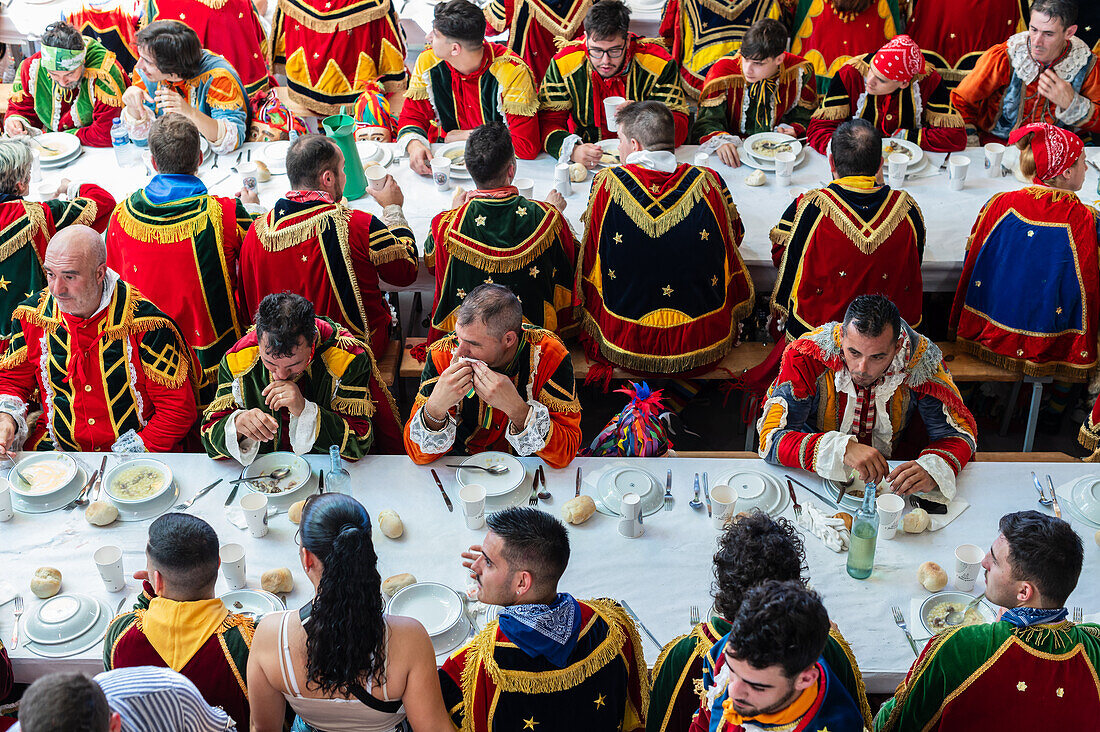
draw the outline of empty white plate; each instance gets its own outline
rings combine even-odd
[[[523,465],[516,457],[502,452],[490,451],[471,456],[461,461],[461,465],[469,465],[483,467],[490,467],[494,465],[502,465],[508,468],[507,472],[495,475],[483,470],[464,468],[456,468],[456,479],[461,487],[472,484],[485,486],[487,497],[500,496],[509,493],[519,487],[525,481],[526,473]]]

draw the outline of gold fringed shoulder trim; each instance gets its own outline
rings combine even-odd
[[[708,176],[699,175],[672,207],[665,209],[655,218],[630,194],[625,185],[609,168],[604,172],[601,182],[606,189],[612,202],[619,206],[634,223],[648,236],[654,238],[662,236],[670,229],[684,220],[698,202],[704,198],[709,189],[713,184]]]
[[[464,242],[468,238],[460,233],[458,229],[461,223],[454,211],[445,213],[441,245],[452,257],[488,273],[507,273],[514,272],[525,267],[543,254],[558,239],[564,218],[556,214],[556,209],[547,210],[549,205],[532,201],[551,221],[544,227],[537,228],[527,240],[517,243],[500,256],[490,257]],[[520,247],[526,247],[521,251],[516,253]]]
[[[926,109],[925,114],[926,120],[930,126],[945,128],[961,128],[965,126],[963,118],[957,113],[952,111],[947,113],[939,112],[934,112]]]
[[[207,207],[184,219],[168,224],[153,224],[139,220],[130,206],[130,198],[115,206],[114,221],[129,237],[140,241],[167,244],[180,242],[195,238],[212,225],[216,227],[221,218],[221,207],[214,197],[207,197]]]
[[[336,208],[284,227],[276,228],[272,226],[274,211],[257,219],[254,224],[259,241],[267,252],[278,252],[309,240],[319,237],[332,226],[338,227],[338,234],[342,233],[342,238],[346,236],[347,229],[351,216],[351,210],[338,204]]]
[[[25,343],[14,352],[6,352],[0,359],[0,371],[10,369],[18,366],[24,363],[27,358],[27,346]]]
[[[826,193],[824,189],[818,189],[806,194],[807,199],[818,207],[822,214],[830,219],[863,254],[871,255],[887,239],[891,236],[899,224],[906,219],[911,209],[916,208],[915,200],[906,191],[899,191],[890,211],[881,221],[876,229],[869,235],[865,235],[866,226],[857,225]],[[808,207],[800,207],[799,213],[791,228],[792,232],[796,230],[802,215]]]
[[[45,235],[47,231],[45,214],[41,204],[25,200],[21,202],[27,219],[26,225],[17,233],[10,235],[0,245],[0,261],[5,260],[25,245],[33,243],[35,237],[40,233]],[[37,249],[34,256],[38,259]]]
[[[501,102],[501,108],[505,113],[520,116],[533,116],[537,114],[539,107],[537,100],[528,102],[524,102],[505,99]]]
[[[203,420],[207,421],[215,414],[219,412],[227,411],[238,406],[232,392],[215,398],[207,407],[204,411]]]
[[[854,675],[859,697],[856,701],[859,705],[866,729],[873,729],[873,717],[867,696],[866,686],[851,648],[839,630],[831,627],[829,634],[837,643],[847,659]]]
[[[851,109],[850,104],[841,104],[843,105],[824,106],[820,107],[813,113],[812,118],[815,119],[831,121],[843,121],[851,117]]]
[[[70,225],[78,225],[91,226],[97,216],[98,210],[98,206],[96,202],[90,199],[82,199],[86,204],[85,206]]]
[[[356,416],[369,418],[373,416],[376,410],[374,402],[368,396],[358,399],[353,399],[334,395],[330,400],[330,405],[332,410],[349,416]]]

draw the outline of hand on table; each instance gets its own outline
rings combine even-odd
[[[555,207],[560,212],[564,212],[567,205],[566,201],[559,191],[553,189],[546,195],[545,202]]]
[[[923,493],[933,491],[939,486],[926,470],[915,461],[909,461],[893,469],[887,477],[891,484],[891,489],[893,493],[904,496],[919,492]]]
[[[879,483],[890,471],[886,458],[874,447],[862,444],[853,439],[847,445],[842,463],[847,467],[856,469],[860,478],[867,483]]]
[[[473,379],[473,371],[470,362],[454,358],[451,363],[440,375],[431,394],[423,407],[432,420],[438,422],[445,420],[450,409],[458,405],[470,390]]]
[[[461,554],[463,561],[462,563],[465,568],[471,572],[470,577],[472,578],[477,576],[472,571],[472,567],[475,562],[482,557],[482,546],[478,544],[471,545],[469,549]]]
[[[21,135],[27,135],[31,134],[30,129],[24,120],[18,117],[13,116],[6,119],[4,123],[4,130],[6,134],[13,137]]]
[[[1040,94],[1055,104],[1061,111],[1065,111],[1074,101],[1076,93],[1071,85],[1049,68],[1038,77],[1038,90]]]
[[[368,187],[367,191],[381,206],[385,207],[391,205],[396,205],[401,206],[404,202],[404,198],[402,190],[394,178],[390,175],[386,175],[382,188],[377,190]]]
[[[418,140],[414,140],[409,142],[407,149],[410,168],[419,175],[427,176],[431,175],[430,161],[433,156],[428,146]]]
[[[604,153],[602,148],[598,145],[589,143],[582,143],[575,146],[571,156],[571,160],[582,164],[590,170],[596,168]]]
[[[485,364],[477,361],[473,366],[473,381],[475,392],[486,404],[507,414],[513,425],[520,428],[525,424],[527,416],[531,408],[522,398],[509,377],[494,371]]]
[[[305,406],[305,399],[296,383],[283,380],[274,380],[265,387],[262,392],[266,404],[273,412],[285,408],[295,417],[300,416]]]
[[[10,414],[0,413],[0,456],[9,456],[13,458],[15,456],[11,454],[14,440],[18,431],[18,427],[14,419]]]
[[[235,418],[235,425],[238,437],[244,437],[259,442],[266,442],[274,439],[278,425],[277,421],[270,415],[257,408],[241,411]]]
[[[740,161],[737,146],[732,143],[727,143],[718,147],[716,152],[720,160],[727,165],[731,167],[736,168],[740,166]]]
[[[67,194],[71,183],[70,179],[62,178],[57,188],[51,197],[54,199],[58,199]]]

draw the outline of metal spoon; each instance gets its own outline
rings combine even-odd
[[[695,510],[699,510],[703,508],[703,504],[700,500],[700,489],[699,474],[695,472],[694,481],[694,498],[689,502],[689,506]]]
[[[88,495],[89,491],[99,474],[99,471],[94,471],[91,475],[88,481],[74,500],[64,506],[62,510],[72,510],[73,508],[86,506],[89,502]]]
[[[264,479],[270,479],[278,481],[290,474],[291,468],[287,467],[283,467],[275,470],[268,474],[244,478],[237,479],[229,482],[231,485],[243,482],[252,482]]]
[[[1036,489],[1039,494],[1038,502],[1045,507],[1051,507],[1053,504],[1053,499],[1049,499],[1045,497],[1045,492],[1043,487],[1033,470],[1031,474]]]
[[[488,466],[482,466],[466,464],[445,464],[446,467],[481,470],[489,473],[493,475],[498,475],[506,473],[510,470],[506,465],[496,464]]]
[[[962,624],[967,613],[978,605],[985,596],[984,592],[976,597],[962,610],[953,610],[949,612],[945,619],[946,623],[951,626],[956,626]]]
[[[546,481],[543,466],[540,465],[537,470],[540,483],[542,489],[538,494],[538,498],[543,501],[551,499],[552,495],[546,488]]]

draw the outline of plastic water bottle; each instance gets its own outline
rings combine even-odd
[[[112,146],[114,150],[117,164],[121,167],[126,167],[133,164],[133,147],[131,146],[126,127],[120,118],[116,118],[112,124],[111,132]]]
[[[876,505],[876,484],[868,483],[865,488],[863,503],[854,518],[846,567],[849,575],[857,579],[867,579],[872,573],[877,540],[879,521]]]
[[[330,462],[330,471],[325,477],[325,492],[340,493],[350,495],[351,491],[350,486],[350,475],[343,465],[342,459],[338,445],[334,445],[329,448]]]

